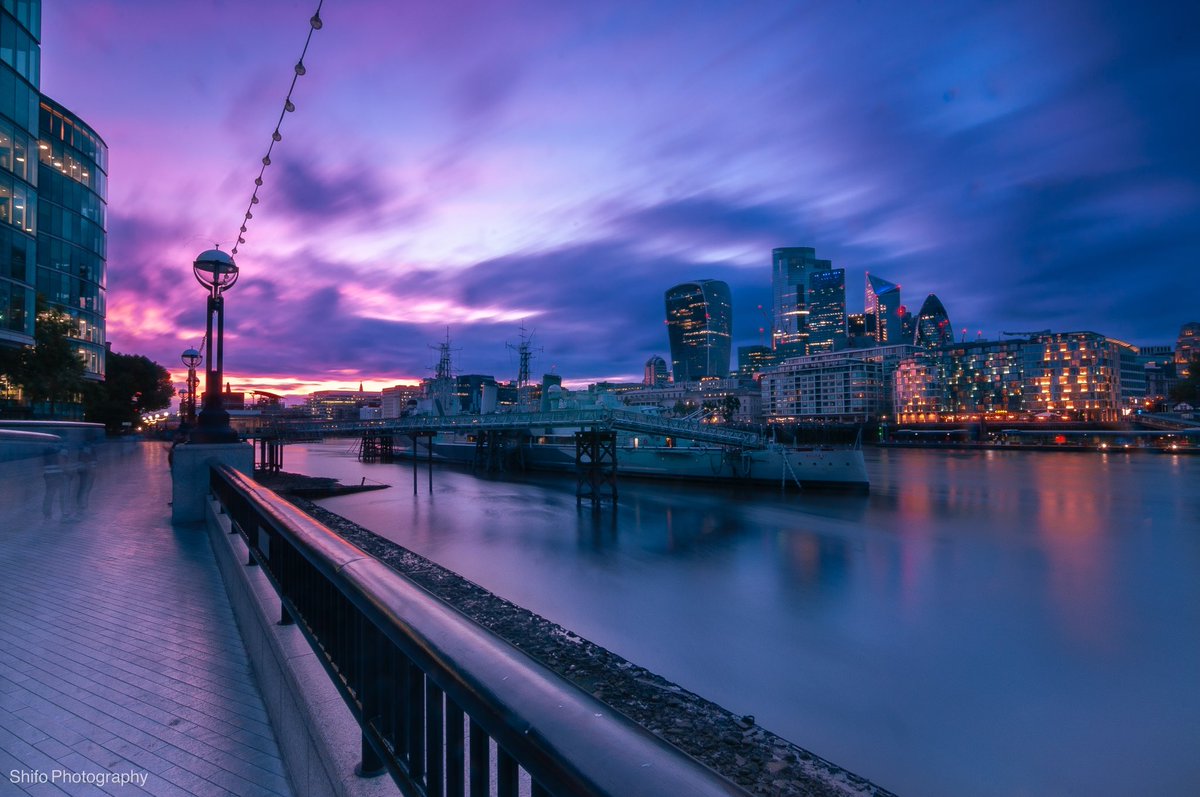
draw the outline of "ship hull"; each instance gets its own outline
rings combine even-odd
[[[708,446],[648,446],[625,442],[618,445],[616,451],[617,475],[665,479],[843,490],[865,492],[870,488],[862,451],[855,448],[772,448],[740,451]],[[533,470],[572,471],[576,468],[574,444],[526,442],[507,449],[503,459],[507,466]],[[433,454],[438,460],[469,465],[476,463],[477,448],[473,441],[434,439]]]

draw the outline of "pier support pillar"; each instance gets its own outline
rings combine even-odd
[[[576,448],[577,504],[581,504],[584,500],[589,500],[594,509],[598,509],[600,502],[606,499],[616,503],[617,497],[616,470],[617,463],[616,452],[616,432],[593,429],[575,432]]]

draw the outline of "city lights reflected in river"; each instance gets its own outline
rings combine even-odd
[[[1152,454],[1124,455],[1001,452],[867,451],[873,486],[870,497],[749,492],[624,480],[617,511],[576,511],[573,479],[482,480],[460,471],[435,468],[430,496],[423,467],[414,497],[411,466],[360,464],[343,442],[287,449],[286,468],[356,483],[362,478],[395,484],[393,489],[326,500],[324,505],[657,672],[898,793],[930,795],[1089,794],[1186,794],[1200,779],[1194,741],[1200,737],[1200,640],[1200,536],[1194,519],[1200,516],[1200,458]]]

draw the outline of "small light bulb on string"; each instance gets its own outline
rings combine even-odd
[[[284,117],[289,113],[295,112],[296,108],[292,95],[298,78],[305,75],[307,71],[304,61],[314,31],[319,30],[324,26],[320,14],[323,0],[318,0],[317,9],[309,21],[310,28],[300,56],[293,69],[294,75],[276,126],[271,135],[271,142],[261,160],[263,168],[254,181],[256,188],[252,194],[237,239],[237,243],[231,251],[236,255],[239,245],[246,243],[244,235],[247,231],[247,222],[253,218],[250,208],[261,202],[256,190],[264,185],[263,176],[266,168],[272,164],[271,155],[274,145],[282,140],[281,128]]]

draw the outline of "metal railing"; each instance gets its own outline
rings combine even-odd
[[[226,466],[213,466],[210,487],[250,548],[249,564],[260,564],[281,598],[281,622],[299,625],[363,731],[361,773],[389,771],[402,792],[413,797],[599,796],[622,797],[748,795],[743,790],[598,701],[244,475]]]

